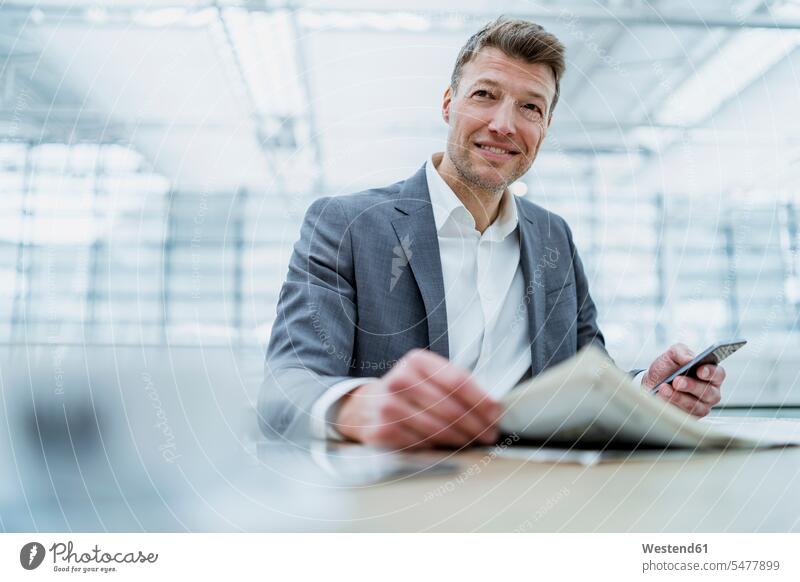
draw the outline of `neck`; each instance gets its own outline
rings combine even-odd
[[[471,214],[475,222],[476,230],[482,233],[493,223],[498,216],[504,190],[496,191],[484,190],[466,182],[446,154],[435,154],[433,158],[434,166],[436,170]]]

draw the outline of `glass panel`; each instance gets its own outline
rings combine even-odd
[[[275,316],[275,305],[309,199],[280,193],[193,194],[172,192],[165,178],[150,171],[139,153],[121,146],[52,144],[30,148],[16,144],[0,144],[0,331],[5,339],[138,342],[165,342],[264,346]],[[778,201],[766,192],[743,201],[677,196],[664,199],[657,193],[615,192],[602,185],[584,192],[572,183],[540,195],[529,183],[530,197],[568,220],[588,276],[610,352],[622,367],[641,366],[674,341],[683,341],[697,348],[729,336],[744,336],[751,343],[729,367],[741,379],[728,389],[728,402],[800,402],[788,354],[800,343],[797,322],[800,311],[800,212],[795,196]],[[771,379],[767,387],[758,377],[769,372]]]

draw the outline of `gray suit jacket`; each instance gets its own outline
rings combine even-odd
[[[425,348],[449,358],[448,334],[443,277],[437,236],[424,167],[410,178],[392,185],[347,196],[317,199],[308,209],[280,296],[266,358],[266,373],[259,400],[260,425],[268,436],[303,437],[309,433],[311,405],[332,385],[350,377],[380,377],[411,348]],[[526,289],[519,316],[528,318],[533,376],[569,357],[589,342],[604,349],[604,340],[596,321],[596,308],[590,296],[585,272],[574,246],[570,229],[562,218],[526,200],[517,198],[522,268]]]

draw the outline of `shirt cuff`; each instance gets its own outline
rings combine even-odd
[[[336,417],[342,397],[355,388],[373,380],[375,378],[353,378],[336,383],[332,386],[312,405],[311,414],[311,433],[314,438],[323,439],[343,440],[343,436],[334,428]]]
[[[639,384],[643,384],[644,376],[644,374],[648,371],[646,370],[642,370],[633,376],[633,381]]]

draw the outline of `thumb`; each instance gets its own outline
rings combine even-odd
[[[646,377],[646,384],[652,387],[659,382],[685,364],[691,361],[695,354],[686,346],[682,344],[675,344],[662,354],[653,362],[648,370]]]

